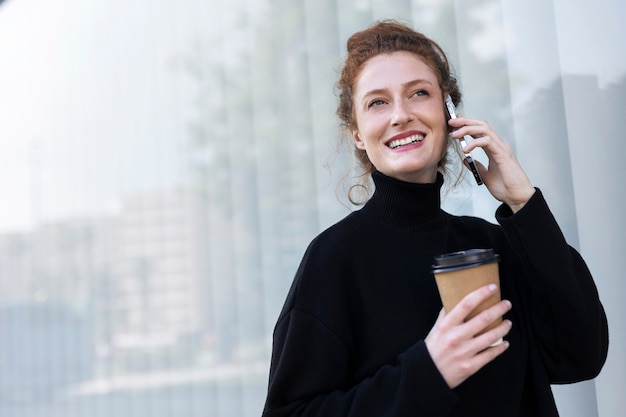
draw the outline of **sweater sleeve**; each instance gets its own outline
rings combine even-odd
[[[523,285],[527,287],[530,295],[527,309],[533,331],[551,383],[570,383],[593,378],[599,373],[606,359],[608,348],[608,329],[606,317],[593,279],[584,261],[578,252],[568,245],[541,192],[538,190],[520,212],[513,214],[505,204],[496,211],[496,218],[503,228],[513,248],[522,260],[525,272]]]
[[[308,313],[293,309],[280,320],[275,330],[268,396],[262,417],[309,416],[349,416],[368,417],[403,416],[406,410],[420,410],[411,416],[445,416],[458,399],[446,384],[432,360],[422,340],[397,357],[397,362],[382,366],[374,375],[350,386],[348,381],[350,354],[348,347],[325,325]]]

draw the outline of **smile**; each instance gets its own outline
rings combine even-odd
[[[391,149],[394,149],[411,144],[420,142],[424,139],[423,135],[416,134],[408,137],[391,141],[388,145]]]

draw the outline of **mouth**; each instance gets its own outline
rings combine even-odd
[[[424,139],[424,135],[420,134],[416,134],[411,136],[403,138],[391,140],[387,145],[389,148],[394,149],[420,142]]]

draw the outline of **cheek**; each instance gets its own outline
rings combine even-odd
[[[446,153],[447,151],[449,146],[451,146],[451,142],[449,141],[447,137],[446,137],[442,144],[441,151],[442,158]]]
[[[358,131],[369,139],[375,139],[382,135],[386,131],[387,125],[387,116],[382,112],[371,112],[366,115],[362,115],[356,119],[356,121],[359,127]]]
[[[443,120],[439,120],[435,123],[440,126],[438,134],[440,138],[440,146],[442,158],[444,156],[447,150],[451,143],[449,140],[449,133],[447,121],[444,117]]]

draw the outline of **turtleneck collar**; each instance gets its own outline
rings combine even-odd
[[[443,175],[438,172],[435,183],[423,184],[409,183],[385,175],[378,171],[374,171],[371,175],[375,185],[375,191],[371,198],[362,209],[366,214],[374,216],[380,223],[403,229],[418,229],[425,230],[431,228],[437,220],[443,220],[443,212],[440,207],[440,190],[443,184]]]

